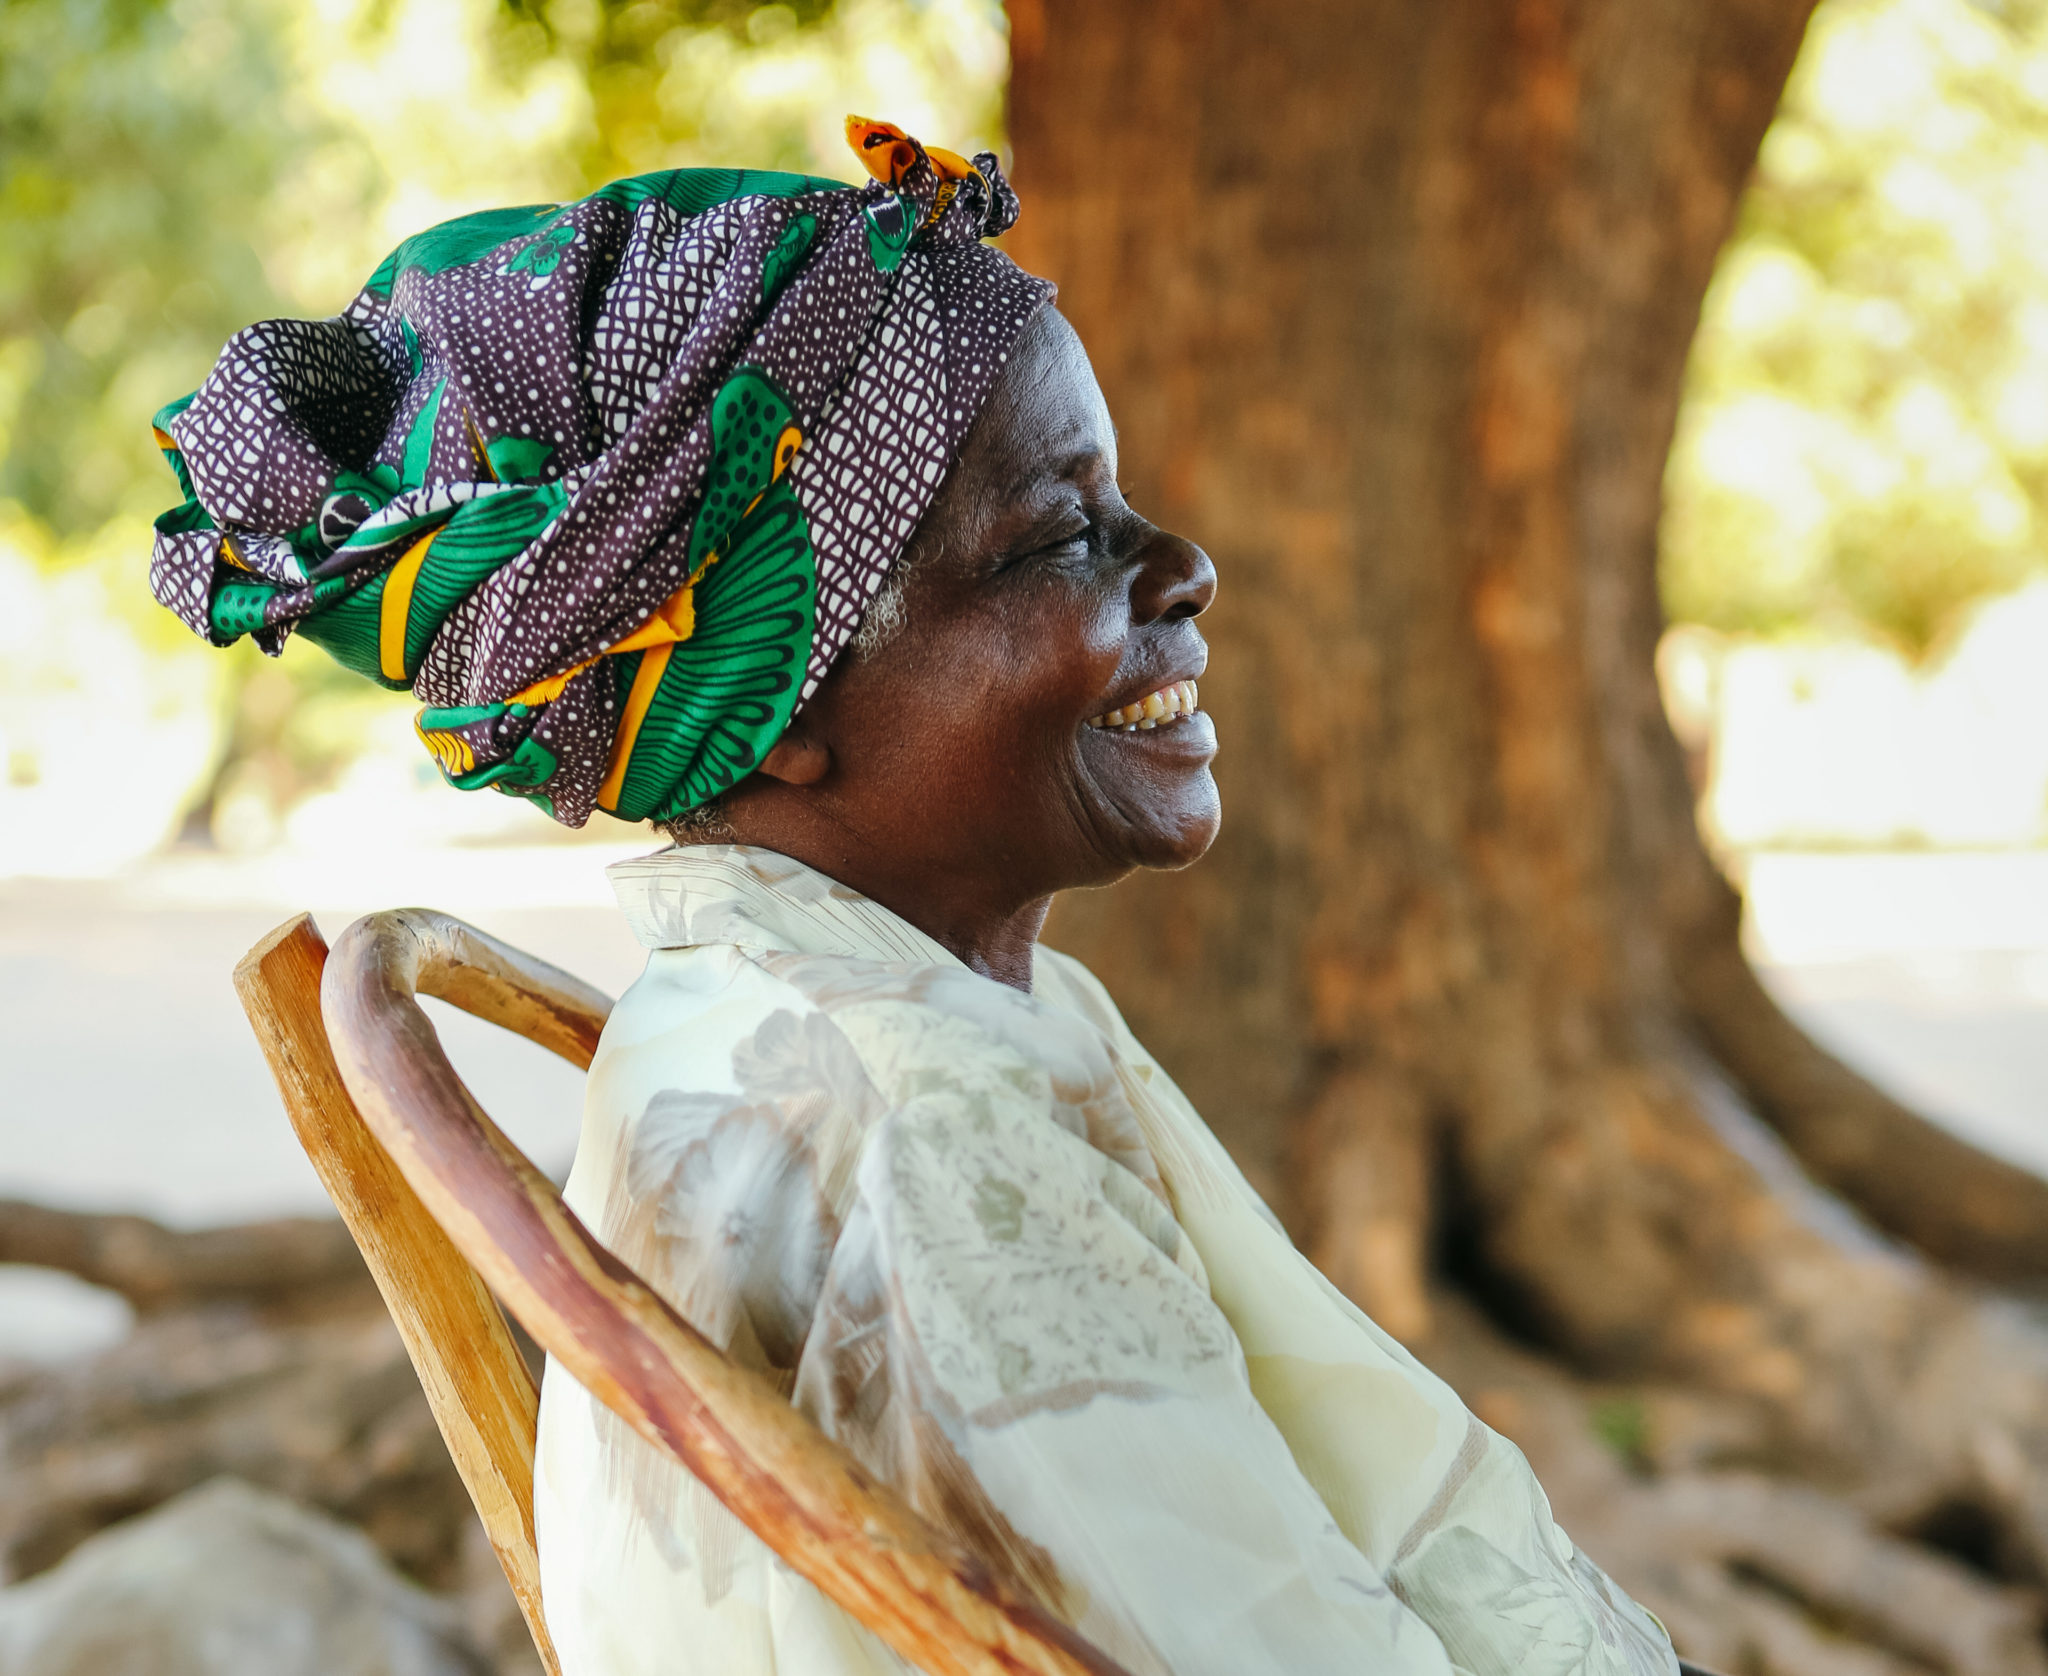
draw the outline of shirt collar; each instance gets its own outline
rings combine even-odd
[[[612,864],[606,872],[635,939],[650,950],[724,944],[755,950],[834,955],[910,964],[960,965],[953,953],[885,907],[800,862],[773,851],[749,845],[687,845]]]

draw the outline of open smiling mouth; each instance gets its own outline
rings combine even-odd
[[[1132,731],[1150,730],[1176,722],[1194,714],[1198,707],[1198,690],[1195,680],[1182,680],[1154,692],[1141,700],[1087,720],[1086,726],[1097,730]]]

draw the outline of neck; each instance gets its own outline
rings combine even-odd
[[[697,842],[737,842],[772,850],[796,860],[880,904],[940,944],[973,971],[1029,993],[1032,987],[1033,953],[1052,901],[1049,893],[1018,901],[1013,890],[986,871],[958,871],[894,848],[882,849],[856,841],[842,828],[799,822],[761,820],[756,810],[728,807],[725,831]]]
[[[1048,897],[1037,899],[1000,916],[966,916],[955,922],[931,912],[929,904],[895,898],[884,885],[871,888],[856,883],[852,885],[938,941],[972,970],[1028,993],[1032,987],[1034,951],[1052,900]]]

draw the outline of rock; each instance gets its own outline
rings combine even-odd
[[[37,1370],[0,1389],[0,1585],[46,1572],[88,1536],[225,1474],[325,1512],[364,1530],[402,1571],[439,1590],[456,1586],[462,1533],[476,1521],[394,1327],[373,1293],[366,1307],[331,1310],[312,1319],[280,1321],[250,1308],[217,1303],[144,1318],[121,1344],[77,1362]]]
[[[488,1666],[464,1638],[459,1608],[409,1584],[387,1566],[363,1534],[233,1478],[219,1478],[84,1542],[56,1569],[0,1591],[0,1676],[485,1676]]]

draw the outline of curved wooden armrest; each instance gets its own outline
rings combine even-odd
[[[432,994],[588,1065],[609,1004],[595,991],[443,914],[408,909],[359,919],[338,941],[325,969],[320,998],[335,1062],[358,1111],[439,1227],[536,1340],[600,1400],[695,1477],[787,1563],[914,1665],[936,1676],[1123,1676],[1119,1666],[1045,1611],[1023,1588],[938,1531],[756,1375],[731,1363],[589,1233],[551,1184],[489,1120],[454,1070],[415,995]]]

